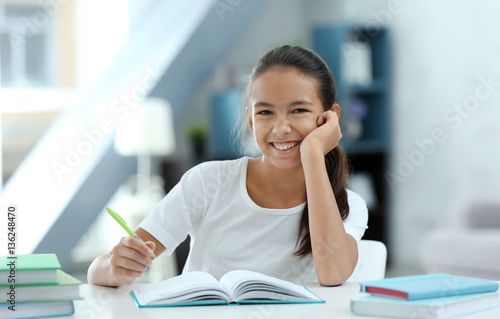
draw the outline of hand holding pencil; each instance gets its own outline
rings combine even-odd
[[[123,237],[117,245],[112,249],[111,256],[111,272],[114,280],[119,284],[130,284],[137,278],[141,276],[151,263],[153,258],[155,258],[154,251],[155,247],[155,243],[149,241],[144,243],[140,237],[132,231],[118,214],[109,208],[106,208],[107,212],[126,230],[130,237]]]

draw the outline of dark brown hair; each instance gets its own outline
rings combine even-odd
[[[318,94],[321,100],[325,111],[330,109],[335,102],[336,98],[336,90],[334,77],[331,71],[323,60],[315,53],[310,50],[297,46],[284,45],[273,49],[269,51],[261,57],[251,71],[243,99],[243,107],[244,111],[249,107],[249,103],[252,90],[253,81],[260,75],[270,69],[275,67],[296,69],[303,74],[316,80],[318,90]],[[345,220],[349,214],[349,209],[346,189],[348,181],[349,164],[346,155],[339,145],[324,156],[327,172],[336,200],[342,220]],[[306,202],[300,221],[295,256],[304,257],[312,253],[308,214],[308,207]],[[239,134],[240,138],[244,133],[240,130]]]

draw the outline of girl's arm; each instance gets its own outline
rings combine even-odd
[[[303,141],[300,149],[302,164],[305,176],[309,217],[309,224],[313,257],[319,284],[326,286],[340,285],[346,281],[352,273],[356,265],[358,256],[357,244],[354,238],[346,233],[343,224],[338,207],[327,173],[324,156],[332,149],[337,146],[342,136],[338,122],[338,115],[332,111],[327,111],[321,115],[318,121],[319,127],[310,133]]]
[[[155,256],[159,256],[166,248],[154,237],[143,229],[139,228],[135,232],[146,244],[144,244],[134,237],[123,237],[120,241],[113,249],[110,253],[102,255],[95,259],[88,269],[88,282],[91,284],[114,287],[126,284],[130,284],[145,271],[152,261],[152,256],[154,251]]]

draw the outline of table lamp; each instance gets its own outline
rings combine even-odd
[[[151,156],[166,156],[172,154],[175,149],[175,141],[174,124],[171,106],[166,100],[154,97],[145,99],[141,104],[140,107],[131,111],[130,118],[124,120],[117,128],[114,143],[114,147],[117,153],[123,156],[137,156],[137,173],[136,192],[150,191],[157,185],[153,185],[151,177]]]

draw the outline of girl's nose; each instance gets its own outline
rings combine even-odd
[[[281,136],[285,135],[291,131],[291,129],[289,123],[287,119],[282,117],[278,117],[275,122],[274,125],[272,132],[272,133],[278,135],[276,136]]]

